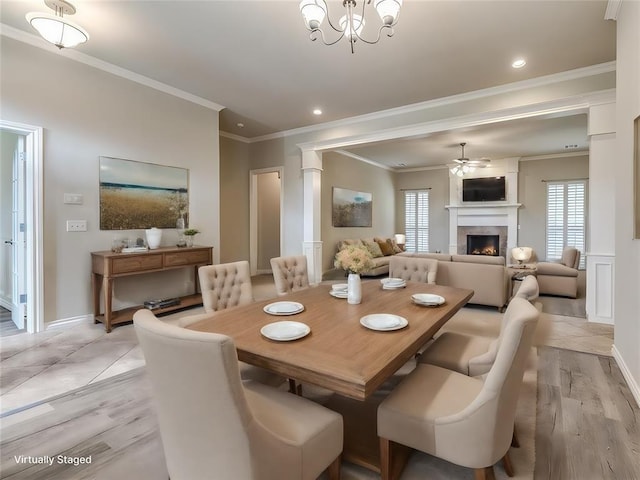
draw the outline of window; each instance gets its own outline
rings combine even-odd
[[[429,190],[413,190],[411,191],[405,191],[405,227],[406,241],[405,250],[411,252],[429,252]]]
[[[568,246],[575,247],[583,254],[585,250],[586,224],[586,180],[554,182],[547,183],[547,201],[546,256],[548,260],[560,259],[564,248]],[[584,269],[584,256],[582,254],[579,267]]]

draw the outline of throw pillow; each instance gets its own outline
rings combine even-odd
[[[383,256],[383,254],[378,243],[372,240],[364,240],[363,238],[362,242],[364,245],[374,258]]]
[[[338,241],[338,246],[337,250],[339,251],[350,245],[362,245],[362,243],[360,239],[346,239],[339,242]]]
[[[390,238],[386,241],[389,242],[392,247],[394,254],[402,253],[404,251],[403,250],[397,243],[395,239],[391,238]]]
[[[389,256],[394,254],[394,251],[392,246],[387,239],[376,238],[375,240],[378,244],[384,256]]]

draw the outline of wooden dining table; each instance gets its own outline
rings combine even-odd
[[[276,316],[265,312],[263,307],[277,300],[261,301],[217,312],[189,326],[193,330],[225,334],[233,338],[240,360],[264,368],[300,382],[313,384],[357,400],[364,400],[411,358],[474,294],[471,290],[408,281],[405,288],[384,290],[380,281],[374,279],[362,282],[362,300],[360,304],[349,304],[346,299],[335,298],[330,295],[331,285],[321,285],[279,297],[277,301],[299,302],[305,309],[296,315]],[[268,324],[283,320],[302,322],[310,327],[310,333],[304,337],[293,341],[273,341],[261,335],[261,328]],[[373,331],[360,324],[361,317],[376,313],[387,313],[402,316],[409,322],[405,328],[391,331]],[[417,293],[430,293],[442,296],[446,300],[442,306],[430,307],[413,304],[411,296]]]
[[[273,299],[227,309],[203,316],[201,320],[189,325],[189,329],[224,334],[233,338],[240,360],[272,371],[299,382],[319,386],[362,404],[387,380],[420,350],[425,344],[473,295],[473,290],[407,281],[405,288],[385,290],[379,280],[373,279],[362,282],[362,300],[360,304],[349,304],[346,299],[330,296],[331,284],[323,284]],[[375,418],[365,420],[368,425],[363,429],[345,417],[345,458],[375,471],[380,464],[375,433]],[[288,320],[302,322],[310,327],[310,333],[294,341],[275,341],[261,335],[261,329],[269,323]],[[359,322],[363,316],[381,313],[399,315],[409,322],[404,328],[388,331],[370,330]],[[304,306],[304,310],[294,315],[277,316],[264,312],[265,306],[277,301],[298,302]],[[412,302],[412,295],[419,293],[437,294],[445,299],[444,304],[437,306],[423,306]],[[362,439],[362,432],[366,432],[367,440]]]

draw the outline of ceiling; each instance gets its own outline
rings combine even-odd
[[[86,28],[91,38],[78,51],[226,107],[220,113],[220,130],[247,138],[308,126],[602,63],[615,60],[615,22],[604,20],[607,1],[524,0],[484,1],[405,1],[392,39],[384,36],[378,45],[368,45],[358,42],[352,55],[345,40],[331,47],[310,41],[299,12],[297,0],[273,1],[136,1],[72,0],[78,12],[70,19]],[[526,120],[433,135],[423,138],[350,149],[354,153],[394,167],[403,162],[407,167],[448,162],[459,155],[459,142],[468,141],[467,156],[496,158],[564,152],[567,143],[586,148],[586,119],[581,116],[575,118]],[[50,12],[42,0],[1,0],[0,23],[35,35],[24,16],[29,11]],[[329,1],[329,14],[334,20],[342,15],[342,1]],[[510,67],[511,62],[522,55],[528,64],[519,71]],[[365,32],[380,22],[374,11],[370,11]],[[319,107],[325,113],[314,117],[312,109]]]

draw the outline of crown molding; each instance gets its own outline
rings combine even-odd
[[[346,126],[356,123],[381,119],[426,109],[440,107],[488,97],[520,90],[533,88],[576,79],[612,72],[616,71],[616,61],[604,63],[521,81],[441,98],[389,109],[348,118],[274,133],[256,137],[252,137],[249,141],[253,143],[313,132],[326,129]]]
[[[349,157],[354,159],[374,166],[388,171],[397,171],[393,168],[385,165],[374,161],[356,154],[343,150],[334,150],[332,151],[341,155]]]
[[[557,154],[552,154],[533,156],[525,157],[521,157],[519,161],[531,161],[552,159],[565,158],[585,156],[589,156],[589,150],[579,150],[577,151],[565,152]]]
[[[604,20],[612,20],[617,21],[620,10],[622,4],[622,0],[609,0],[605,11]]]
[[[103,61],[74,49],[59,49],[45,41],[40,37],[15,28],[0,22],[0,35],[10,38],[46,51],[87,65],[106,72],[190,102],[218,112],[224,109],[225,107],[216,103],[134,72],[117,66],[108,62]]]
[[[220,130],[219,131],[219,136],[227,138],[247,144],[248,144],[252,143],[250,138],[249,140],[249,138],[234,134]]]

